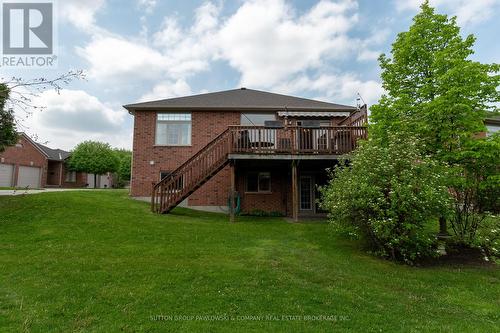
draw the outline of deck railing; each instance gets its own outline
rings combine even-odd
[[[167,213],[207,181],[220,170],[227,165],[230,154],[325,154],[341,155],[349,153],[355,149],[360,139],[366,138],[367,132],[365,127],[346,126],[313,128],[295,127],[273,128],[261,126],[231,126],[219,135],[169,175],[153,186],[152,193],[152,211],[159,213]]]
[[[230,126],[229,129],[232,136],[232,146],[231,153],[236,154],[305,154],[333,154],[337,155],[346,154],[354,150],[357,146],[359,140],[367,138],[367,132],[366,127],[354,126],[343,126],[311,128],[297,127],[270,128],[262,126]]]

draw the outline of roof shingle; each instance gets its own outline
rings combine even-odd
[[[303,98],[249,89],[243,88],[231,90],[182,97],[132,104],[124,105],[124,108],[132,112],[136,110],[156,110],[160,109],[185,110],[268,110],[324,111],[355,111],[355,107]]]
[[[36,142],[35,143],[39,148],[41,150],[46,154],[49,160],[63,161],[68,158],[71,154],[72,153],[59,149],[53,149]]]

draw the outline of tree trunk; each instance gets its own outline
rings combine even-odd
[[[445,217],[441,216],[439,219],[439,232],[438,236],[441,237],[445,237],[449,236],[449,235],[447,231],[447,222]]]

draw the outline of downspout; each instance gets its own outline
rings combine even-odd
[[[61,162],[60,167],[60,175],[59,186],[62,187],[63,171],[63,162]]]

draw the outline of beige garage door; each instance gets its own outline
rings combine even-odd
[[[13,165],[7,164],[0,164],[0,187],[10,187],[12,186],[13,174],[13,169],[14,171]]]
[[[19,168],[18,183],[18,187],[40,188],[40,176],[41,172],[40,168],[34,167],[28,167],[20,166]]]

